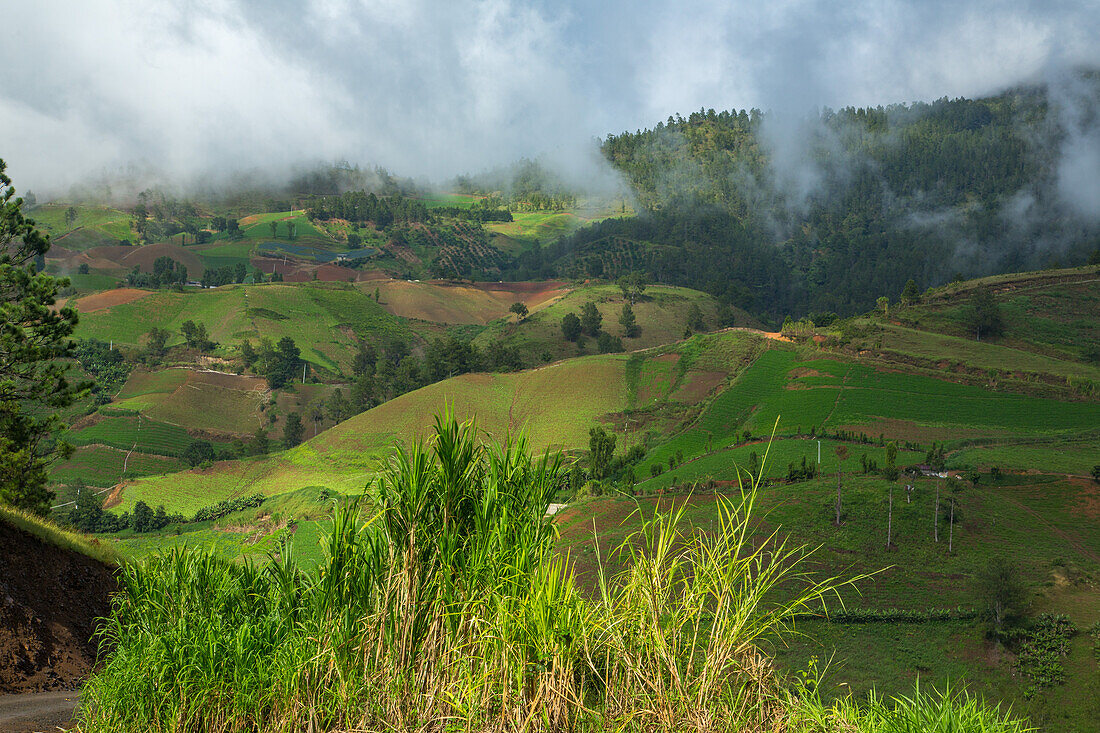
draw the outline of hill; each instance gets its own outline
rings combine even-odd
[[[118,556],[97,542],[62,530],[43,520],[0,506],[0,556],[7,558],[0,566],[0,588],[5,596],[0,608],[0,657],[5,661],[0,667],[0,694],[76,688],[92,669],[97,659],[97,643],[93,635],[100,619],[110,612],[110,597],[116,588],[113,564]]]

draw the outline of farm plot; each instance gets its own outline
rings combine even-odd
[[[163,456],[179,456],[192,440],[184,428],[144,417],[140,415],[100,410],[105,415],[96,422],[79,430],[68,432],[64,438],[76,446],[100,444],[127,451],[131,450]]]

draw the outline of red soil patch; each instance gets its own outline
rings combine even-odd
[[[827,376],[822,373],[813,369],[804,367],[800,367],[789,371],[789,378],[814,377]]]
[[[0,694],[75,688],[95,665],[97,646],[93,638],[98,619],[110,613],[110,596],[118,589],[112,569],[83,555],[48,544],[29,534],[0,521],[0,596]]]
[[[688,378],[675,393],[674,398],[680,401],[691,403],[699,402],[725,381],[728,373],[715,371],[689,373]]]
[[[139,300],[150,295],[150,291],[131,288],[119,288],[83,297],[77,300],[76,304],[79,310],[86,313],[132,302]]]

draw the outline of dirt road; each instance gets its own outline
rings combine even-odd
[[[8,695],[0,695],[0,731],[7,733],[54,733],[60,728],[66,730],[70,728],[79,700],[79,691],[62,692],[27,693]]]

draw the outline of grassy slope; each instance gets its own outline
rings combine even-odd
[[[991,391],[920,376],[876,370],[868,366],[825,358],[807,359],[792,349],[769,349],[733,385],[714,400],[691,427],[649,453],[641,467],[646,476],[651,465],[662,465],[679,452],[687,459],[713,453],[704,461],[691,461],[675,471],[681,481],[711,477],[721,480],[733,480],[732,460],[748,457],[746,451],[726,451],[746,428],[756,435],[768,435],[778,417],[777,435],[807,434],[812,427],[844,430],[924,443],[972,441],[995,436],[999,442],[1074,436],[1093,431],[1100,422],[1100,405],[1092,402],[1066,402]],[[786,450],[794,459],[798,451]]]
[[[130,346],[142,346],[146,334],[154,327],[165,328],[173,334],[168,345],[181,344],[180,326],[187,320],[205,324],[212,339],[226,348],[235,346],[245,339],[269,338],[274,342],[285,336],[293,338],[307,361],[333,371],[348,371],[356,349],[355,337],[378,338],[393,335],[409,337],[411,332],[398,318],[388,313],[363,291],[343,284],[327,283],[272,283],[256,286],[232,286],[180,293],[155,292],[140,300],[81,315],[79,335],[85,338],[96,338]]]
[[[1100,301],[1100,280],[1095,267],[1005,275],[943,286],[926,293],[919,304],[906,307],[893,305],[888,317],[878,313],[854,322],[871,327],[872,333],[852,345],[884,353],[888,357],[909,356],[940,361],[939,368],[950,369],[957,365],[1002,372],[1000,379],[1026,378],[1028,374],[1049,375],[1062,379],[1078,377],[1100,382],[1100,366],[1088,349],[1100,341],[1100,321],[1095,317]],[[1000,309],[1005,328],[1002,336],[976,341],[967,324],[971,299],[978,288],[990,289]]]
[[[61,548],[74,551],[110,565],[117,565],[124,561],[124,555],[120,553],[113,543],[102,543],[97,539],[59,527],[49,520],[22,511],[0,503],[0,521],[27,532],[45,542]]]
[[[477,339],[480,344],[499,338],[536,358],[560,359],[597,351],[595,340],[586,337],[583,346],[565,341],[561,331],[561,319],[568,313],[578,313],[585,302],[594,302],[602,317],[602,329],[612,335],[622,337],[624,333],[619,320],[624,302],[620,288],[613,285],[596,285],[579,288],[535,311],[519,324],[513,316],[494,323]],[[629,351],[670,343],[682,338],[691,306],[697,304],[710,324],[714,326],[716,303],[709,295],[689,289],[650,285],[644,299],[637,302],[634,307],[636,322],[642,328],[639,338],[623,338],[624,347]],[[742,320],[747,324],[751,320],[746,314]]]
[[[130,226],[131,216],[125,212],[108,207],[88,206],[76,206],[77,217],[71,230],[65,220],[65,213],[69,206],[62,204],[47,204],[35,208],[29,213],[42,231],[51,235],[52,241],[60,246],[74,250],[80,250],[96,246],[116,244],[121,240],[135,241],[136,236]]]
[[[819,548],[816,563],[823,574],[883,571],[844,597],[849,607],[922,609],[977,605],[974,576],[992,557],[1004,557],[1020,566],[1029,589],[1033,610],[1066,613],[1083,630],[1100,620],[1100,599],[1095,586],[1100,568],[1100,487],[1083,479],[1031,474],[1006,475],[998,482],[986,474],[976,488],[967,484],[958,497],[951,554],[947,547],[949,528],[945,488],[941,495],[940,542],[933,540],[936,488],[936,479],[904,479],[916,485],[911,504],[896,483],[893,496],[892,548],[885,548],[890,483],[878,477],[846,476],[843,481],[844,517],[841,528],[833,524],[836,474],[812,481],[766,488],[761,495],[762,527],[789,535],[793,542]],[[1027,684],[1013,669],[1011,656],[987,641],[980,621],[953,621],[910,625],[802,623],[798,629],[809,635],[776,650],[783,668],[804,669],[811,656],[832,661],[831,685],[842,679],[859,695],[873,688],[884,694],[905,694],[919,677],[922,686],[966,684],[1031,716],[1049,731],[1093,731],[1098,708],[1094,690],[1099,669],[1091,651],[1092,640],[1082,633],[1073,642],[1067,663],[1069,681],[1028,700],[1024,694]],[[597,542],[602,555],[638,527],[636,507],[650,513],[659,502],[667,509],[674,498],[587,498],[565,510],[556,520],[562,533],[561,548],[575,558],[589,583],[594,581]],[[716,525],[716,499],[710,494],[692,496],[688,513],[692,523],[706,531]]]

